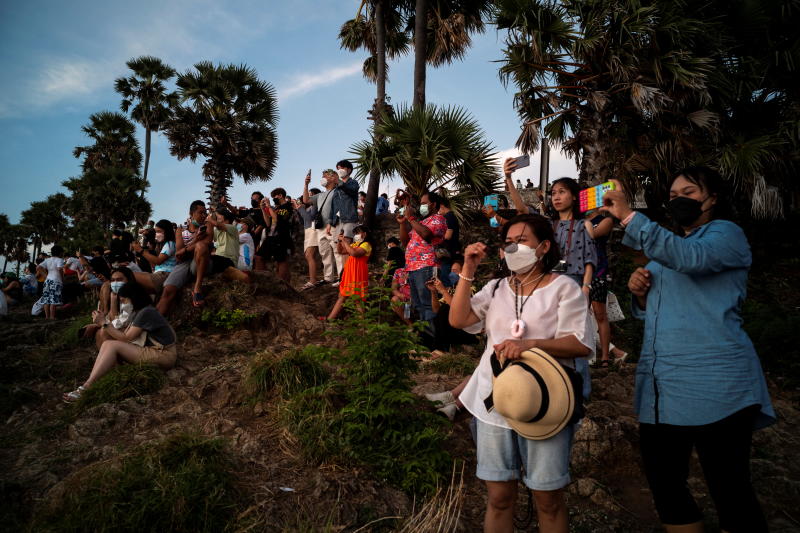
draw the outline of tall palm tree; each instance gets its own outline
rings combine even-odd
[[[413,28],[415,55],[413,105],[417,107],[425,107],[426,81],[426,69],[428,64],[437,67],[447,64],[464,57],[466,51],[471,45],[471,34],[485,31],[485,23],[494,10],[492,0],[413,0],[408,0],[406,10],[408,14],[408,29]]]
[[[150,56],[143,56],[129,60],[126,64],[133,71],[133,75],[126,77],[120,77],[115,80],[115,89],[123,98],[120,106],[123,112],[130,113],[133,119],[145,128],[144,179],[147,184],[151,148],[151,136],[153,131],[159,131],[164,123],[171,115],[171,110],[177,103],[178,99],[175,92],[168,92],[165,83],[175,76],[176,71],[158,58]],[[144,197],[145,187],[140,193]]]
[[[163,128],[171,144],[170,153],[180,159],[188,158],[193,161],[200,157],[204,158],[203,176],[209,184],[208,191],[211,204],[216,205],[225,197],[235,175],[241,176],[247,184],[255,180],[269,180],[273,176],[278,156],[276,127],[278,121],[277,98],[272,85],[259,79],[255,70],[244,65],[214,65],[208,61],[195,64],[194,69],[178,75],[177,84],[182,105],[176,107],[173,117],[167,121]]]
[[[370,168],[379,168],[383,176],[398,174],[402,179],[408,192],[418,198],[427,191],[440,190],[451,199],[451,204],[458,217],[466,204],[474,204],[486,194],[494,191],[499,176],[494,161],[494,150],[476,121],[462,109],[453,107],[443,108],[430,105],[423,108],[401,106],[396,115],[386,115],[376,130],[382,137],[381,142],[361,141],[350,148],[358,164],[356,177],[363,177]]]
[[[410,38],[404,30],[404,22],[401,10],[402,3],[395,0],[362,0],[356,17],[344,23],[340,31],[339,37],[342,48],[352,51],[364,49],[370,53],[363,66],[364,77],[376,83],[377,96],[371,111],[375,127],[379,124],[386,104],[386,84],[388,77],[388,68],[387,59],[394,59],[407,53],[410,47]],[[369,226],[373,226],[380,182],[380,170],[374,167],[370,172],[365,209],[365,223]],[[362,16],[365,7],[367,14]],[[373,126],[373,138],[376,135]]]
[[[138,142],[135,137],[135,125],[125,116],[119,113],[107,111],[103,111],[90,115],[88,124],[81,127],[82,131],[94,141],[92,145],[74,147],[73,154],[76,158],[84,157],[82,168],[83,172],[100,170],[109,167],[125,168],[139,175],[141,171],[142,158]]]

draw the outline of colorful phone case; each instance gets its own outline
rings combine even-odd
[[[603,206],[603,197],[607,191],[612,190],[616,188],[613,182],[606,182],[599,185],[585,189],[580,191],[579,196],[580,211],[585,212]]]

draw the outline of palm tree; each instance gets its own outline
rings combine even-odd
[[[443,108],[429,105],[423,108],[401,106],[396,115],[386,114],[375,132],[382,136],[381,142],[363,141],[350,148],[358,164],[355,177],[364,177],[368,169],[379,168],[383,176],[398,174],[402,179],[408,192],[418,199],[423,193],[438,189],[451,199],[454,212],[459,216],[467,204],[474,204],[485,195],[493,191],[499,177],[494,161],[494,150],[476,121],[462,109],[453,107]]]
[[[178,75],[177,84],[182,105],[176,107],[173,117],[165,123],[163,128],[171,144],[170,153],[180,159],[188,158],[193,161],[200,157],[204,158],[203,175],[209,186],[208,191],[211,204],[215,205],[225,197],[235,174],[241,176],[247,184],[255,180],[268,180],[273,176],[278,155],[276,126],[278,117],[276,93],[272,85],[259,79],[255,70],[244,65],[214,65],[209,62],[196,63],[193,70]]]
[[[153,131],[159,131],[164,123],[171,115],[171,110],[177,103],[177,96],[175,92],[168,92],[165,83],[175,76],[175,70],[164,63],[158,58],[150,56],[143,56],[129,60],[126,64],[133,72],[133,76],[116,78],[115,89],[123,98],[120,107],[125,114],[130,110],[131,117],[145,128],[144,181],[147,183],[151,146],[151,136]],[[145,189],[143,188],[140,194],[144,197]]]
[[[142,158],[138,142],[135,137],[135,125],[125,116],[119,113],[107,111],[103,111],[90,115],[88,124],[83,126],[81,130],[95,142],[91,145],[75,147],[73,154],[76,158],[85,157],[82,163],[83,172],[100,170],[109,167],[116,167],[128,169],[139,175],[141,168]]]
[[[415,55],[413,104],[416,108],[425,106],[426,80],[426,68],[428,64],[438,67],[462,58],[471,44],[471,33],[482,33],[485,29],[485,21],[493,11],[493,0],[415,0],[413,3],[409,0],[406,9],[408,16],[408,29],[413,28]]]
[[[30,228],[32,233],[30,237],[34,246],[33,256],[37,256],[41,249],[43,244],[59,242],[65,233],[68,223],[65,213],[69,202],[68,198],[62,192],[49,196],[43,201],[32,201],[30,208],[21,212],[21,223]]]
[[[404,22],[400,9],[401,3],[390,0],[363,0],[356,17],[344,23],[340,31],[339,37],[342,48],[352,51],[365,48],[370,54],[363,64],[364,77],[376,83],[377,96],[371,110],[373,121],[377,127],[386,104],[386,84],[388,77],[387,59],[394,59],[407,53],[410,47],[410,38],[403,28]],[[365,209],[366,223],[369,227],[373,225],[380,181],[380,170],[374,167],[370,172]],[[361,16],[366,6],[367,16]]]

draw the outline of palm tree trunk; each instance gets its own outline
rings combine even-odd
[[[151,148],[151,130],[148,126],[146,129],[145,144],[145,151],[144,172],[143,176],[144,180],[142,187],[141,194],[141,198],[144,199],[145,191],[147,184],[148,171],[149,167],[149,163]]]
[[[416,0],[415,17],[414,45],[415,49],[414,83],[413,108],[425,107],[425,93],[427,50],[427,0]]]
[[[376,131],[380,123],[385,102],[386,76],[386,52],[385,48],[386,32],[384,17],[385,0],[376,0],[374,8],[374,22],[376,34],[377,94],[375,105],[375,122],[374,127]],[[365,207],[365,224],[372,229],[375,222],[375,214],[380,182],[380,168],[371,168]],[[374,141],[377,145],[382,139],[380,135],[374,133]]]

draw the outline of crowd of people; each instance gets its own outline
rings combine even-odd
[[[487,257],[490,242],[461,243],[461,227],[445,196],[430,190],[415,198],[400,189],[394,199],[397,234],[379,244],[372,228],[362,225],[366,203],[347,159],[322,172],[320,187],[311,187],[311,170],[305,177],[302,194],[293,201],[281,187],[271,191],[271,202],[258,192],[252,193],[250,209],[225,203],[212,211],[200,200],[190,203],[188,220],[181,226],[167,220],[149,223],[137,238],[119,229],[107,246],[66,258],[61,246],[28,267],[25,280],[5,274],[3,291],[9,302],[19,302],[26,293],[40,296],[33,309],[52,320],[68,289],[67,281],[96,293],[100,303],[83,335],[94,339],[100,353],[86,382],[63,398],[71,402],[118,363],[147,361],[167,369],[176,363],[176,337],[167,320],[179,289],[191,286],[192,306],[204,306],[203,280],[214,275],[251,284],[253,270],[262,270],[274,259],[276,276],[289,283],[295,236],[301,229],[308,279],[299,289],[308,291],[327,283],[338,288],[339,296],[324,321],[339,318],[348,299],[355,300],[357,313],[369,293],[370,260],[378,246],[387,246],[384,270],[399,321],[422,321],[422,340],[434,354],[485,338],[485,347],[474,373],[453,390],[427,395],[449,419],[466,410],[471,415],[477,450],[477,475],[487,486],[486,531],[512,531],[518,480],[533,491],[541,532],[567,532],[568,511],[562,490],[570,482],[569,459],[573,439],[591,391],[588,360],[596,354],[599,368],[622,363],[628,354],[613,346],[607,306],[612,269],[605,243],[616,226],[624,232],[623,244],[642,252],[651,261],[628,279],[633,315],[644,320],[644,342],[636,372],[635,408],[639,417],[642,459],[658,513],[668,531],[702,531],[701,515],[687,488],[689,456],[696,449],[724,531],[767,531],[749,476],[749,454],[752,431],[776,421],[759,361],[741,325],[740,313],[751,256],[742,229],[726,219],[722,180],[710,168],[694,167],[679,172],[671,182],[669,212],[676,224],[673,232],[630,208],[621,185],[605,194],[603,209],[587,216],[579,209],[579,184],[571,178],[559,178],[550,185],[549,201],[527,206],[512,179],[517,164],[508,158],[502,168],[515,215],[506,220],[488,204],[483,211],[497,229],[505,275],[475,289],[476,271]],[[390,213],[388,196],[380,196],[376,214]]]

